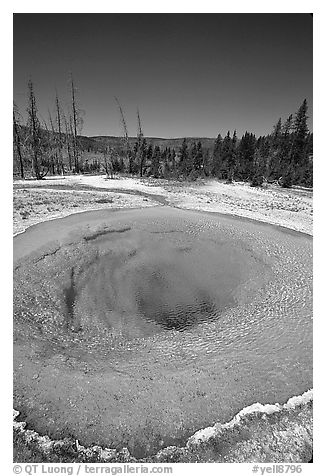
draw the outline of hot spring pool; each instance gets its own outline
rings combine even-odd
[[[312,239],[302,234],[264,224],[225,216],[157,207],[149,209],[87,212],[33,226],[14,239],[14,405],[31,428],[54,439],[70,435],[85,445],[98,444],[104,447],[119,448],[126,445],[135,457],[151,454],[165,446],[182,443],[198,429],[231,419],[240,409],[255,402],[265,403],[284,402],[293,395],[302,393],[312,386]]]

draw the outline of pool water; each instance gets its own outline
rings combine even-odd
[[[258,401],[262,403],[284,402],[293,395],[302,393],[312,386],[312,241],[310,237],[268,225],[219,215],[156,207],[152,209],[88,212],[34,226],[14,239],[14,392],[15,406],[33,429],[53,437],[73,436],[83,444],[98,444],[108,447],[127,447],[137,457],[148,455],[167,445],[181,443],[195,431],[218,421],[227,421],[242,408]]]

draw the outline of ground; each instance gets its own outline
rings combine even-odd
[[[135,208],[165,204],[185,209],[193,209],[230,214],[254,219],[289,228],[312,235],[313,210],[312,190],[300,188],[292,189],[284,189],[271,185],[261,188],[254,188],[243,182],[231,184],[226,184],[216,180],[204,180],[196,182],[183,182],[154,179],[140,179],[123,177],[114,179],[108,179],[104,176],[78,176],[55,177],[40,181],[14,181],[14,234],[24,231],[27,227],[45,220],[57,218],[81,211],[104,208],[122,208],[131,207]]]
[[[15,181],[13,194],[14,214],[13,222],[15,235],[22,232],[30,226],[43,221],[57,218],[84,211],[107,208],[129,208],[154,207],[162,204],[180,208],[236,215],[281,226],[312,235],[313,208],[312,191],[304,188],[286,189],[271,185],[260,188],[253,188],[245,183],[226,184],[216,180],[202,180],[195,182],[184,182],[153,179],[140,179],[125,177],[109,179],[104,176],[77,176],[55,177],[40,181]],[[244,461],[276,462],[273,445],[280,439],[284,439],[284,454],[294,455],[296,461],[307,461],[311,458],[312,426],[312,405],[309,399],[309,405],[300,406],[295,410],[289,410],[285,416],[286,424],[275,416],[267,418],[268,426],[272,428],[271,434],[266,436],[265,447],[261,445],[259,433],[257,438],[251,434],[253,427],[242,426],[241,435],[236,438],[236,445],[231,447],[219,437],[214,436],[210,443],[200,449],[176,448],[156,456],[155,461],[165,462],[186,461]],[[15,461],[47,461],[46,450],[38,443],[39,436],[30,435],[15,429]],[[72,453],[69,458],[65,449],[57,455],[58,461],[77,461],[78,443],[77,448],[69,449]],[[127,454],[119,454],[110,461],[132,461]],[[89,455],[90,460],[103,461],[94,452]],[[303,424],[296,424],[296,418],[299,413]],[[263,427],[265,420],[258,421],[257,425]],[[56,461],[52,453],[49,457],[48,461]],[[68,445],[72,443],[65,442],[56,446]],[[45,447],[50,442],[44,441]],[[223,443],[223,450],[218,446]],[[225,441],[230,437],[226,434]]]

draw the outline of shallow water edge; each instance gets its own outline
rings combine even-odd
[[[137,459],[132,456],[127,447],[120,450],[112,449],[95,446],[86,447],[79,444],[78,440],[66,438],[62,440],[53,440],[34,431],[26,428],[26,422],[16,421],[19,411],[13,411],[13,424],[14,434],[27,445],[36,449],[42,457],[42,461],[34,462],[54,461],[53,456],[64,462],[99,462],[103,463],[128,462],[160,463],[169,462],[218,462],[223,463],[238,462],[275,462],[290,463],[309,462],[312,457],[312,412],[313,390],[308,390],[301,395],[292,397],[283,405],[277,403],[262,405],[258,402],[243,409],[230,421],[224,424],[218,424],[198,431],[188,439],[184,447],[170,446],[147,458]],[[286,422],[286,430],[283,429]]]

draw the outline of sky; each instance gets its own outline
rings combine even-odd
[[[69,78],[72,73],[76,86],[79,106],[84,112],[83,135],[120,135],[122,130],[118,109],[114,97],[118,98],[124,110],[130,135],[136,135],[138,107],[145,135],[149,137],[214,137],[236,129],[239,137],[247,130],[259,136],[269,133],[279,118],[285,119],[297,110],[305,97],[308,101],[309,127],[312,131],[313,55],[313,17],[309,14],[104,14],[14,14],[14,99],[24,117],[27,104],[27,82],[31,78],[34,84],[39,117],[46,120],[53,111],[56,90],[65,109],[69,108]]]

